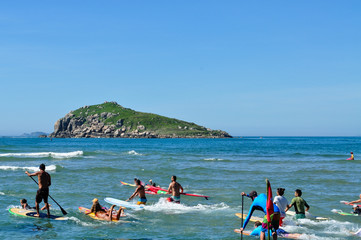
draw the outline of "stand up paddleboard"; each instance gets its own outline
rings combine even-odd
[[[263,220],[263,218],[254,216],[252,216],[250,220],[252,222],[260,221],[261,223]],[[236,216],[240,218],[242,218],[242,213],[235,213]],[[243,214],[243,219],[246,219],[247,218],[247,214]]]
[[[81,213],[87,214],[87,216],[91,217],[92,218],[98,220],[107,221],[109,221],[103,218],[100,218],[95,215],[95,213],[92,213],[88,214],[87,213],[91,212],[90,211],[90,209],[83,207],[79,207],[79,210]],[[112,219],[113,222],[118,222],[122,220],[118,220]],[[113,212],[113,216],[117,214],[114,210]],[[130,222],[128,221],[121,221],[124,222]],[[122,216],[120,217],[124,217],[126,216]]]
[[[300,239],[301,234],[296,234],[298,233],[294,234],[290,233],[288,234],[284,234],[276,236],[279,238],[294,239]],[[251,232],[249,231],[243,231],[243,235],[250,236]],[[240,229],[234,229],[234,232],[241,234],[241,233]]]
[[[60,216],[52,215],[49,216],[51,217],[46,216],[48,215],[44,213],[40,213],[40,216],[38,217],[33,216],[38,213],[35,211],[37,210],[29,210],[17,208],[10,208],[9,211],[12,214],[18,216],[34,218],[50,219],[53,220],[67,220],[68,218]]]
[[[311,213],[307,212],[306,211],[306,215],[305,213],[307,219],[316,220],[329,220],[329,218],[321,217],[312,215]],[[293,211],[287,211],[286,214],[291,216],[295,216],[297,214]]]
[[[120,206],[131,209],[140,210],[144,209],[144,206],[142,205],[133,204],[133,203],[117,199],[113,198],[110,198],[108,197],[103,200],[108,203],[113,205]]]

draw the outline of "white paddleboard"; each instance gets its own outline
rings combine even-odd
[[[307,219],[320,220],[329,220],[329,218],[321,217],[312,215],[312,214],[306,211],[306,217]],[[291,216],[295,216],[297,214],[293,211],[287,211],[286,214]]]
[[[108,197],[103,200],[108,203],[113,205],[120,206],[131,209],[139,210],[144,209],[144,206],[142,205],[138,205],[131,202],[129,202],[113,198],[110,198]]]

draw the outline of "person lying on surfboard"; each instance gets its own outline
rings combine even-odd
[[[278,236],[283,237],[290,238],[294,238],[296,239],[300,237],[301,235],[302,234],[294,233],[292,234],[280,228],[276,230]],[[252,236],[259,236],[261,235],[262,227],[262,223],[260,221],[256,221],[254,225],[255,229],[249,234]],[[270,233],[272,232],[270,231],[269,231]],[[268,236],[268,234],[265,235]]]
[[[353,213],[359,215],[361,215],[361,208],[356,204],[354,204],[353,207]]]
[[[180,204],[180,196],[183,191],[184,191],[182,186],[176,181],[177,177],[176,176],[172,176],[171,178],[171,182],[168,188],[167,194],[172,194],[172,196],[168,198],[167,199],[168,202],[172,202]]]
[[[132,199],[136,196],[140,197],[139,198],[137,204],[137,205],[146,204],[147,200],[145,193],[145,188],[142,184],[141,186],[141,182],[138,178],[136,181],[135,179],[136,188],[135,192],[125,201],[130,201]]]
[[[352,204],[361,203],[361,193],[359,196],[359,199],[354,201],[349,202],[348,204]]]
[[[154,181],[153,183],[152,179],[149,180],[149,185],[153,187],[157,187],[160,188],[160,185],[157,185]]]
[[[108,210],[101,206],[97,198],[96,198],[91,201],[93,202],[90,212],[84,213],[87,215],[93,213],[99,218],[101,218],[110,221],[115,220],[119,220],[120,216],[121,217],[127,216],[124,213],[124,209],[120,206],[119,210],[114,215],[114,209],[115,205],[111,205],[113,206]]]

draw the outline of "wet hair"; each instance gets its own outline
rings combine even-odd
[[[174,174],[172,177],[174,180],[175,182],[177,178]]]
[[[281,197],[282,195],[283,197],[285,190],[284,188],[278,188],[277,191]]]
[[[296,189],[295,191],[298,195],[300,198],[302,195],[302,191],[300,189]]]
[[[21,201],[20,202],[24,204],[25,203],[27,203],[27,200],[25,199],[21,199]]]
[[[45,164],[42,163],[39,167],[40,170],[45,170]]]
[[[141,185],[141,181],[138,179],[137,178],[136,183],[139,185]]]
[[[256,221],[254,225],[257,227],[262,225],[263,224],[259,221]]]
[[[137,181],[139,179],[135,178],[134,177],[134,181]]]

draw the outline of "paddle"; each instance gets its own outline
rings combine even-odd
[[[244,207],[244,195],[242,195],[242,214],[241,225],[243,228],[243,215],[244,211],[243,213]],[[243,240],[243,230],[241,233],[241,240]]]
[[[67,212],[59,205],[61,204],[58,204],[49,194],[49,196],[60,208],[63,214],[63,215],[67,215]],[[31,179],[38,185],[39,185],[37,181],[32,178],[34,177],[30,176]]]

